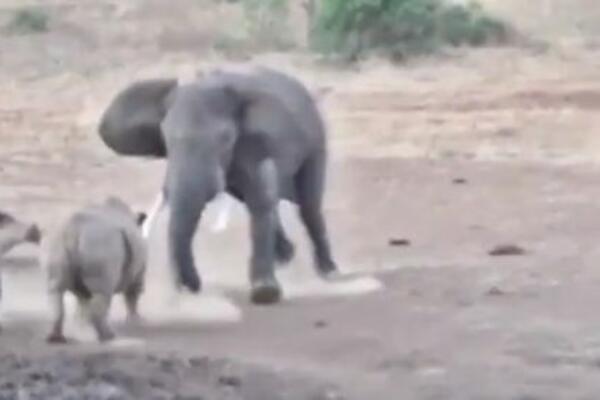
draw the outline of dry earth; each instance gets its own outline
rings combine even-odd
[[[0,398],[69,398],[74,392],[90,393],[90,398],[315,399],[566,399],[597,399],[600,388],[600,321],[595,306],[600,301],[597,236],[600,232],[599,178],[600,52],[592,41],[579,38],[538,49],[493,49],[455,53],[396,67],[375,60],[346,70],[323,65],[303,53],[256,55],[253,60],[294,73],[315,89],[324,86],[334,89],[320,104],[330,125],[332,157],[326,208],[337,257],[343,270],[377,277],[379,282],[366,278],[353,285],[322,285],[312,276],[306,242],[292,207],[284,204],[284,216],[301,252],[296,262],[280,274],[288,297],[282,304],[267,308],[250,307],[246,298],[247,227],[243,208],[236,206],[231,226],[222,234],[203,229],[195,244],[208,285],[207,293],[196,299],[184,298],[175,303],[165,282],[164,223],[153,233],[150,284],[143,306],[149,325],[141,332],[118,331],[128,339],[110,347],[95,346],[75,324],[69,328],[81,342],[65,349],[50,349],[41,341],[46,325],[44,292],[33,248],[21,248],[3,261],[5,293],[5,328],[0,337]],[[115,91],[133,79],[170,74],[188,80],[197,70],[223,61],[220,55],[176,30],[158,29],[178,20],[177,7],[157,8],[160,2],[46,2],[55,17],[50,33],[38,36],[0,36],[0,205],[49,229],[61,216],[88,201],[114,193],[140,206],[148,206],[162,181],[163,163],[119,159],[103,148],[95,134],[96,118]],[[491,256],[491,250],[512,245],[523,249],[523,255]],[[3,11],[15,5],[2,0]],[[117,304],[115,320],[123,314]]]

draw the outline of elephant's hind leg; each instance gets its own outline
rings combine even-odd
[[[295,257],[295,247],[293,243],[287,235],[282,224],[279,213],[276,209],[276,225],[275,250],[275,259],[281,266],[288,264]],[[244,199],[240,191],[234,188],[228,188],[228,192],[234,197],[240,201],[245,203]]]
[[[322,202],[325,180],[325,154],[320,153],[313,156],[307,160],[298,173],[295,178],[296,182],[297,198],[299,209],[300,217],[305,227],[313,245],[315,264],[317,271],[324,276],[337,271],[337,267],[332,257],[330,247],[326,225],[322,211]]]

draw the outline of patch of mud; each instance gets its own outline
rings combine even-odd
[[[319,380],[282,370],[275,371],[253,365],[234,362],[226,359],[214,359],[206,357],[186,358],[167,356],[98,353],[83,355],[57,355],[33,358],[14,354],[0,355],[0,399],[11,399],[74,399],[106,400],[111,399],[178,399],[195,400],[208,399],[247,400],[284,399],[289,400],[342,398],[332,386]]]

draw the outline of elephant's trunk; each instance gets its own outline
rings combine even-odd
[[[220,188],[219,179],[212,174],[203,173],[201,169],[194,168],[194,174],[190,177],[189,171],[179,171],[168,179],[167,194],[167,200],[170,206],[170,217],[168,231],[168,240],[170,260],[179,278],[179,283],[195,293],[201,290],[201,281],[195,265],[192,247],[193,241],[201,215],[208,201],[212,199]]]

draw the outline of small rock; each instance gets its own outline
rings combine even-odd
[[[166,387],[166,384],[157,378],[151,377],[148,382],[149,382],[150,386],[154,388],[162,389]]]
[[[498,245],[487,253],[491,256],[513,256],[522,255],[526,254],[526,250],[521,247],[513,244],[508,244],[504,245]]]
[[[388,244],[391,246],[399,247],[403,247],[410,246],[411,244],[410,240],[402,238],[391,238],[390,240],[389,238]]]
[[[464,178],[456,178],[452,180],[452,183],[455,184],[459,185],[466,184],[468,181]]]
[[[324,320],[318,320],[314,323],[314,327],[317,328],[324,328],[328,326],[328,323]]]
[[[240,387],[242,383],[240,377],[232,375],[223,375],[218,378],[218,380],[219,384],[224,386],[235,387]]]
[[[174,370],[175,364],[173,360],[164,359],[160,361],[160,369],[165,372],[171,372]]]
[[[516,132],[515,129],[509,127],[505,127],[505,128],[498,129],[495,134],[498,138],[499,137],[507,138],[516,136]]]
[[[29,374],[29,378],[33,381],[42,381],[49,382],[53,379],[52,378],[51,374],[47,372],[42,372],[34,371],[36,372],[32,372]]]
[[[188,361],[190,366],[195,367],[199,367],[208,365],[210,362],[210,358],[205,356],[201,357],[194,357],[189,359]]]
[[[486,294],[489,296],[501,296],[506,294],[507,293],[495,285],[488,290]]]
[[[5,382],[1,384],[0,385],[0,390],[14,390],[16,387],[15,383],[11,382]]]

